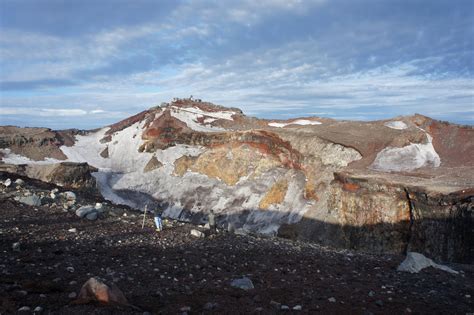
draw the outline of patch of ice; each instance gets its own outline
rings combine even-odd
[[[2,159],[3,162],[9,164],[13,164],[17,165],[22,164],[30,164],[45,165],[64,162],[64,161],[51,158],[48,157],[43,160],[38,161],[29,159],[29,158],[18,154],[12,153],[10,149],[6,148],[7,149],[0,149],[0,152],[5,155]]]
[[[401,121],[389,121],[391,122],[387,122],[383,125],[392,129],[403,130],[408,128],[407,124],[405,122]]]
[[[318,125],[322,124],[322,123],[318,121],[302,119],[300,119],[287,123],[280,123],[274,122],[268,123],[269,126],[274,127],[282,128],[289,125],[295,125],[293,124],[300,125]]]
[[[400,148],[389,147],[384,149],[377,154],[376,158],[370,167],[375,170],[386,171],[411,171],[426,166],[439,167],[441,163],[440,157],[435,150],[432,143],[432,137],[426,132],[427,139],[427,143],[422,144],[412,143],[410,145]]]

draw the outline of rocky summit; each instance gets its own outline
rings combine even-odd
[[[197,224],[206,223],[208,212],[213,210],[220,229],[313,241],[323,245],[381,253],[402,253],[408,250],[419,252],[440,260],[470,263],[474,262],[472,223],[474,183],[474,129],[469,126],[460,126],[438,121],[419,115],[371,122],[338,121],[325,118],[296,118],[285,121],[259,119],[245,116],[240,110],[191,99],[176,99],[104,128],[91,131],[66,130],[54,131],[41,128],[0,127],[1,170],[22,175],[71,188],[93,190],[96,186],[105,199],[143,210],[147,206],[161,209],[164,217]]]
[[[117,312],[218,313],[239,309],[243,312],[342,312],[348,309],[344,304],[354,305],[361,313],[420,312],[429,301],[437,311],[444,308],[448,312],[455,307],[463,313],[472,311],[472,268],[465,264],[474,264],[473,204],[474,199],[474,128],[439,121],[420,115],[398,117],[388,120],[367,122],[345,121],[314,117],[297,117],[287,120],[268,120],[245,116],[242,111],[192,99],[175,99],[109,126],[94,130],[52,130],[41,128],[0,127],[0,196],[3,207],[2,228],[3,274],[1,282],[2,310],[12,312],[50,305],[50,312],[91,312],[90,303],[103,303],[103,296],[120,296]],[[161,234],[152,229],[152,216],[143,210],[156,210],[167,221]],[[421,275],[400,274],[396,269],[407,253],[416,258],[409,269]],[[452,301],[434,299],[438,290],[449,290]],[[425,285],[409,287],[410,281],[426,283],[431,291],[424,293]],[[309,293],[319,288],[317,300]],[[210,228],[210,214],[217,225]],[[32,296],[31,291],[47,297]]]

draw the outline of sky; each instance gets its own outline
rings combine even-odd
[[[213,103],[242,109],[246,115],[279,119],[307,116],[329,117],[339,119],[374,120],[418,113],[438,119],[464,124],[474,124],[474,0],[450,0],[264,0],[174,1],[123,0],[0,0],[0,125],[37,126],[59,129],[73,128],[90,129],[110,124],[175,97],[193,96]]]

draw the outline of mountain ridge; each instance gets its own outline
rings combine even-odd
[[[219,226],[230,231],[238,230],[243,233],[258,233],[293,237],[338,246],[378,252],[401,252],[414,243],[418,250],[445,260],[472,261],[474,240],[468,236],[472,217],[474,178],[474,129],[440,122],[422,115],[406,116],[371,122],[339,121],[325,118],[305,117],[282,120],[270,120],[248,117],[240,110],[191,99],[176,99],[171,102],[144,111],[106,127],[88,131],[57,131],[28,129],[23,135],[21,129],[0,127],[0,152],[4,169],[15,170],[14,164],[28,164],[27,174],[45,174],[42,164],[60,163],[64,161],[89,164],[98,170],[92,173],[103,196],[111,201],[142,209],[147,205],[160,208],[166,217],[197,223],[205,222],[210,209],[217,213]],[[398,228],[388,235],[382,230],[346,229],[345,226],[394,224]],[[416,232],[411,229],[413,215],[419,220]],[[322,229],[316,222],[324,222],[331,230]]]

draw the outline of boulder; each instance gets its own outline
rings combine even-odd
[[[423,269],[428,267],[432,267],[438,269],[454,274],[458,274],[458,272],[448,267],[443,265],[437,264],[432,260],[419,253],[413,252],[408,252],[405,260],[401,263],[397,269],[397,271],[401,271],[413,273],[417,273]]]
[[[25,184],[25,182],[21,179],[19,178],[15,180],[15,184],[19,186],[21,186]]]
[[[96,213],[97,211],[94,206],[89,205],[85,206],[82,206],[76,210],[75,214],[81,218],[83,218],[85,217],[91,213],[95,212]]]
[[[32,195],[19,197],[19,199],[18,201],[24,204],[26,204],[32,206],[40,206],[41,204],[41,197],[38,196],[34,194]]]
[[[74,192],[70,191],[66,191],[65,193],[64,191],[64,196],[67,201],[75,201],[76,199],[76,194]]]
[[[204,238],[205,236],[206,235],[202,232],[198,230],[194,229],[193,228],[190,232],[191,235],[198,238]]]
[[[92,277],[83,285],[78,296],[78,301],[86,303],[90,301],[96,301],[109,304],[110,303],[125,305],[129,305],[128,301],[121,290],[114,284],[107,284],[103,279]]]

